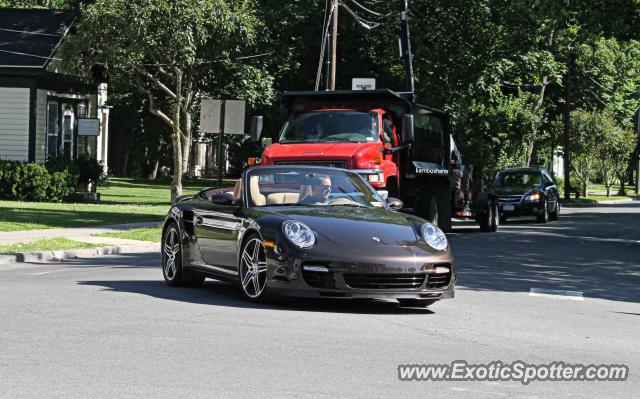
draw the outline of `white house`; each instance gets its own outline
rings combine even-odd
[[[0,159],[7,159],[42,163],[53,157],[62,157],[74,159],[82,155],[107,162],[108,122],[109,109],[105,107],[106,95],[106,84],[100,84],[91,78],[66,75],[61,69],[61,60],[56,57],[56,52],[67,35],[76,18],[74,14],[65,11],[36,9],[0,9]]]

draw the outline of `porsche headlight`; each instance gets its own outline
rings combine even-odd
[[[443,231],[436,226],[430,223],[424,223],[421,229],[421,233],[423,238],[429,246],[437,250],[442,251],[446,249],[448,245],[447,239]]]
[[[300,221],[285,221],[282,226],[283,232],[289,241],[295,245],[301,248],[310,248],[315,242],[315,236],[311,229],[305,224]]]

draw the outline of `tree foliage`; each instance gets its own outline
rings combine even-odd
[[[67,57],[86,69],[98,65],[109,75],[130,86],[146,96],[149,111],[171,128],[173,160],[172,200],[182,193],[182,175],[187,170],[193,135],[192,112],[199,96],[222,75],[229,75],[238,70],[232,60],[240,55],[254,43],[258,24],[250,1],[240,0],[176,0],[168,1],[146,0],[98,0],[82,8],[82,19],[77,29],[78,34],[67,43],[66,50],[71,56]],[[250,77],[242,81],[248,86],[260,84]]]

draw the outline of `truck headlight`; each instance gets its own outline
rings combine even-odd
[[[382,173],[378,173],[380,174],[372,174],[368,175],[368,181],[371,183],[380,183],[384,181],[384,178]]]
[[[301,222],[293,220],[283,222],[282,229],[284,234],[289,241],[300,248],[309,248],[314,245],[315,241],[315,236],[311,229],[305,224]]]
[[[436,226],[428,222],[422,225],[421,232],[423,238],[429,246],[437,250],[442,251],[448,247],[448,243],[445,235],[441,229]]]

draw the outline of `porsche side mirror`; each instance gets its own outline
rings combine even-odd
[[[399,211],[400,210],[404,207],[404,202],[399,199],[391,197],[386,199],[387,204],[391,210],[395,211]]]
[[[250,134],[250,138],[251,142],[255,143],[259,143],[262,134],[263,126],[263,116],[256,116],[252,117]]]
[[[405,144],[412,143],[414,140],[414,116],[411,114],[404,114],[402,120],[402,143]]]
[[[234,195],[230,193],[226,192],[221,192],[214,194],[211,198],[211,202],[218,205],[234,205],[236,201],[236,199]]]

